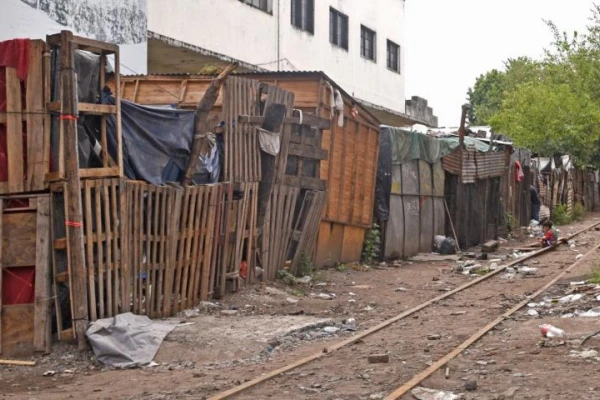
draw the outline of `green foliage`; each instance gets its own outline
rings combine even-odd
[[[517,227],[517,221],[515,217],[509,212],[506,212],[505,217],[507,228],[509,232],[514,232],[514,231]]]
[[[600,263],[598,264],[597,264],[593,271],[589,279],[586,280],[586,283],[591,284],[600,284]]]
[[[574,221],[579,221],[583,220],[586,211],[584,206],[583,205],[579,203],[575,203],[571,212],[571,220]]]
[[[571,222],[577,221],[581,221],[585,215],[585,208],[579,203],[575,203],[571,212],[568,212],[567,205],[563,204],[558,205],[552,212],[551,218],[554,224],[559,225],[565,225]]]
[[[372,228],[367,232],[364,243],[363,254],[362,253],[363,262],[370,264],[374,262],[379,259],[380,255],[381,238],[380,233],[380,228],[377,224],[373,224]]]
[[[317,270],[317,269],[312,262],[309,256],[304,252],[303,252],[300,257],[299,265],[298,266],[297,275],[298,277],[309,276],[313,276],[313,275]]]
[[[558,225],[564,225],[569,223],[570,221],[570,216],[567,210],[567,206],[564,204],[560,204],[552,211],[552,215],[551,218],[553,222],[553,224]]]
[[[342,263],[336,263],[335,268],[338,272],[343,272],[341,273],[347,272],[349,268],[348,267],[346,264]]]
[[[286,270],[281,270],[277,271],[277,279],[281,281],[285,284],[289,286],[292,286],[296,284],[296,278]]]
[[[473,88],[469,88],[468,93],[468,100],[472,107],[469,111],[468,117],[471,125],[489,125],[492,116],[499,112],[506,94],[524,82],[532,81],[538,77],[540,73],[540,64],[526,57],[521,57],[514,59],[510,59],[504,63],[504,68],[502,71],[494,69],[478,77]]]
[[[589,163],[595,150],[595,145],[600,139],[600,108],[598,103],[593,103],[586,93],[576,93],[570,85],[538,82],[530,82],[520,86],[515,90],[507,94],[500,111],[490,119],[491,124],[496,131],[507,132],[517,146],[530,148],[540,153],[548,155],[568,153],[581,163]]]
[[[569,34],[562,32],[551,22],[546,22],[555,38],[541,59],[516,58],[506,62],[503,70],[493,70],[477,78],[473,87],[467,92],[471,106],[470,124],[490,124],[495,132],[506,134],[513,139],[516,145],[529,148],[543,156],[551,156],[555,154],[571,154],[579,165],[600,165],[600,5],[594,5],[587,32]]]

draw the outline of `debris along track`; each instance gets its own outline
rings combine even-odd
[[[445,355],[469,338],[481,327],[498,318],[507,309],[521,302],[538,289],[552,276],[563,271],[564,266],[574,261],[577,253],[560,244],[580,235],[590,244],[580,246],[579,252],[586,252],[596,247],[591,244],[600,235],[590,230],[600,224],[596,223],[565,238],[554,248],[541,249],[523,258],[511,262],[488,274],[417,306],[354,336],[327,347],[321,351],[223,392],[210,396],[210,400],[231,398],[248,399],[284,396],[288,398],[359,398],[364,397],[381,398]],[[506,268],[523,263],[534,258],[539,262],[537,275],[509,280],[502,277]],[[377,354],[389,354],[389,362],[369,364],[368,357]],[[393,324],[395,329],[387,329]]]

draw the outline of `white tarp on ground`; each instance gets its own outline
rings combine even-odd
[[[101,319],[92,323],[86,334],[98,361],[106,365],[124,368],[130,368],[149,364],[154,358],[164,339],[177,325],[173,323],[151,320],[145,316],[141,316],[130,313],[124,313],[111,318]]]

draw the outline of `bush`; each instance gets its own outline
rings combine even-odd
[[[579,203],[575,203],[572,211],[571,212],[571,220],[574,221],[581,221],[585,215],[586,210],[585,209],[583,205]]]
[[[370,264],[376,261],[380,258],[380,254],[381,238],[379,227],[377,224],[373,224],[372,228],[367,232],[364,243],[364,247],[362,257],[364,263]]]
[[[559,225],[564,225],[576,221],[581,221],[585,215],[585,210],[584,206],[579,203],[575,203],[571,212],[569,213],[567,210],[567,204],[562,204],[558,205],[553,211],[551,217],[554,224]]]
[[[317,269],[314,265],[311,260],[305,252],[304,251],[301,255],[298,268],[296,275],[296,276],[300,277],[307,276],[313,276]]]
[[[555,225],[564,225],[569,223],[570,221],[570,216],[567,210],[567,208],[566,204],[560,204],[552,211],[551,215],[551,219]]]

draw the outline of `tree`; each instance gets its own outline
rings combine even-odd
[[[557,84],[541,81],[526,83],[508,93],[502,105],[502,109],[492,117],[490,121],[494,130],[501,132],[507,132],[517,146],[526,147],[545,155],[561,154],[570,153],[577,162],[585,164],[590,162],[597,151],[597,145],[600,140],[600,108],[597,102],[593,102],[589,96],[578,93],[568,84]]]
[[[473,122],[490,124],[495,131],[505,134],[512,138],[516,145],[529,148],[542,155],[571,154],[579,164],[600,163],[600,6],[594,6],[590,25],[584,34],[574,33],[570,35],[560,31],[552,22],[546,22],[554,35],[553,43],[540,60],[521,58],[506,61],[504,71],[493,70],[478,78],[468,94],[473,106]]]
[[[489,125],[491,117],[499,111],[506,93],[513,90],[521,84],[538,78],[540,71],[540,64],[526,57],[521,57],[514,59],[510,59],[504,63],[504,70],[501,71],[494,69],[482,75],[477,78],[473,88],[469,88],[467,94],[468,100],[472,107],[469,112],[469,120],[472,125]]]

